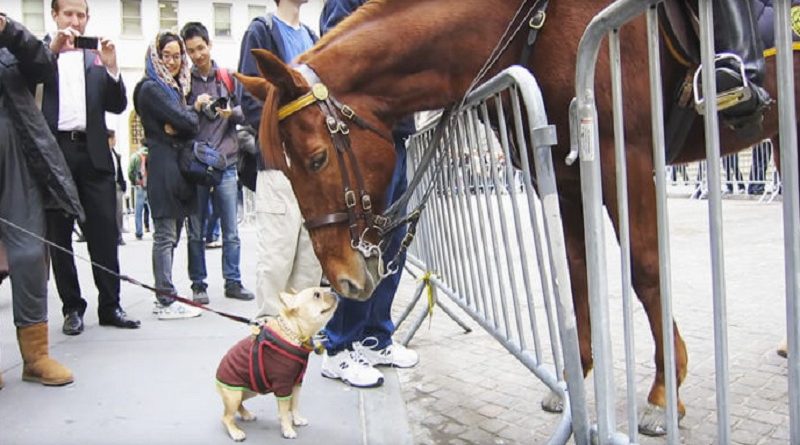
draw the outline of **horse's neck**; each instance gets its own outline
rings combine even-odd
[[[466,89],[486,59],[513,12],[512,2],[497,2],[505,5],[492,7],[498,14],[490,18],[486,17],[486,6],[483,0],[460,0],[456,2],[442,2],[438,0],[400,0],[365,5],[372,9],[357,12],[358,16],[343,24],[344,28],[336,31],[300,60],[314,69],[335,95],[367,103],[381,117],[392,120],[416,111],[440,108],[458,99]]]

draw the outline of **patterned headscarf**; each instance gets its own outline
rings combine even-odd
[[[183,40],[177,34],[167,31],[158,33],[154,42],[148,48],[145,59],[145,75],[154,80],[163,88],[179,103],[185,105],[187,97],[191,88],[191,84],[189,62],[186,52]],[[167,34],[175,36],[181,48],[181,67],[177,79],[171,75],[169,70],[161,58],[158,51],[158,43],[162,36]]]

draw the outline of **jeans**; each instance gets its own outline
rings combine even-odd
[[[180,233],[180,226],[183,222],[182,219],[166,218],[155,218],[154,223],[152,258],[153,271],[156,289],[174,293],[176,290],[172,281],[172,270],[174,254],[174,250],[177,245]],[[175,301],[170,298],[159,295],[157,298],[162,305],[168,305]]]
[[[376,338],[377,344],[373,349],[383,349],[391,344],[395,326],[391,318],[391,308],[402,274],[405,257],[405,252],[399,259],[398,272],[382,280],[369,300],[362,302],[339,297],[339,303],[334,315],[324,329],[328,338],[327,349],[329,354],[334,354],[349,347],[352,343],[370,337]],[[406,150],[404,139],[395,137],[395,147],[397,159],[392,179],[386,193],[387,207],[398,200],[407,189],[406,168]],[[405,235],[405,228],[398,228],[392,234],[383,253],[383,260],[386,264],[393,259]]]
[[[206,208],[209,196],[213,199],[213,207],[220,217],[223,243],[222,252],[222,270],[224,279],[228,282],[241,282],[240,267],[240,240],[238,235],[237,216],[237,173],[236,166],[232,165],[224,172],[222,182],[217,186],[213,188],[198,186],[197,198],[201,209]],[[205,212],[200,212],[189,217],[188,236],[188,270],[190,279],[193,284],[199,284],[204,282],[207,276],[205,257],[205,242],[204,238],[207,219]]]
[[[135,186],[135,233],[136,237],[141,238],[143,235],[143,222],[147,223],[146,218],[149,218],[144,211],[147,204],[147,191],[145,187],[139,186]],[[149,227],[149,223],[144,225]]]

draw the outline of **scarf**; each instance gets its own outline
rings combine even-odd
[[[186,105],[186,98],[190,92],[191,86],[189,62],[183,40],[177,39],[181,48],[181,68],[177,77],[178,81],[172,75],[158,53],[158,41],[165,32],[160,32],[153,43],[148,48],[145,60],[145,76],[155,81],[177,101],[180,105]]]

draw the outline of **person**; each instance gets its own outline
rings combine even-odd
[[[114,163],[116,190],[116,221],[119,235],[118,238],[118,245],[125,245],[122,235],[123,231],[123,201],[124,195],[127,189],[127,184],[122,170],[121,161],[121,156],[116,149],[116,140],[115,131],[109,129],[107,133],[108,135],[108,142],[112,155],[112,159]]]
[[[148,48],[145,59],[145,74],[134,90],[134,107],[141,119],[149,151],[147,163],[147,193],[154,224],[152,258],[155,287],[162,292],[157,295],[155,312],[159,319],[165,320],[197,317],[202,314],[199,309],[177,302],[163,293],[172,294],[176,292],[172,279],[174,250],[178,243],[180,230],[186,217],[197,211],[197,189],[182,176],[178,162],[180,150],[190,145],[198,130],[198,116],[186,101],[190,86],[189,64],[183,40],[176,33],[162,31]]]
[[[222,239],[222,271],[225,281],[224,294],[226,298],[249,301],[255,298],[254,294],[242,286],[240,264],[241,245],[238,233],[237,216],[237,175],[238,149],[236,125],[244,122],[241,106],[231,102],[236,102],[233,80],[228,71],[220,69],[211,57],[212,44],[206,27],[200,22],[189,22],[181,30],[188,54],[193,64],[191,75],[191,91],[187,102],[193,105],[199,120],[199,130],[195,140],[206,141],[225,157],[227,167],[224,172],[221,183],[213,188],[197,186],[198,207],[208,209],[209,197],[213,200],[213,213],[220,216]],[[206,305],[209,301],[206,281],[207,275],[205,257],[207,223],[213,224],[208,220],[209,212],[199,211],[189,217],[188,236],[188,269],[192,284],[193,300]],[[217,108],[216,113],[209,113],[209,106],[223,97],[227,106]]]
[[[395,327],[391,319],[391,307],[400,280],[405,258],[405,253],[399,258],[398,272],[382,280],[368,301],[361,302],[342,298],[333,316],[325,328],[326,348],[321,370],[323,376],[340,380],[354,387],[374,387],[383,384],[383,374],[374,366],[385,365],[406,368],[415,366],[419,360],[418,353],[392,341]],[[397,158],[396,164],[390,184],[386,192],[386,201],[388,206],[400,198],[406,189],[406,140],[415,130],[413,118],[405,118],[393,128],[393,136]],[[323,35],[367,0],[328,0],[323,9],[320,20],[320,30]],[[384,262],[390,261],[396,255],[405,234],[404,230],[396,230],[391,236],[384,253]]]
[[[47,46],[20,24],[0,13],[0,216],[4,220],[0,225],[0,237],[5,248],[8,269],[10,273],[13,316],[19,347],[23,361],[22,379],[50,386],[66,385],[74,381],[73,372],[50,356],[47,309],[47,251],[44,243],[45,227],[44,199],[48,199],[63,212],[82,220],[83,214],[75,185],[65,160],[52,134],[40,131],[47,123],[36,105],[31,89],[56,71],[56,59]],[[29,234],[9,225],[8,223],[24,228]],[[4,386],[0,373],[0,389]]]
[[[134,187],[134,202],[135,236],[137,240],[142,240],[144,231],[149,232],[149,215],[147,195],[147,158],[148,152],[146,139],[142,146],[130,157],[128,171],[128,179]]]
[[[116,191],[114,165],[108,145],[105,112],[118,114],[124,111],[127,105],[125,86],[118,67],[115,43],[109,39],[101,38],[97,50],[79,49],[75,47],[75,38],[84,34],[89,17],[89,6],[85,0],[51,0],[51,15],[58,29],[45,39],[58,60],[57,70],[44,84],[42,111],[63,152],[77,185],[81,202],[86,212],[86,218],[81,227],[92,261],[107,269],[93,268],[94,281],[99,293],[98,315],[100,325],[132,329],[139,328],[140,322],[129,317],[120,306],[120,288],[118,250],[119,233],[116,223]],[[78,335],[84,330],[83,317],[88,304],[82,297],[73,256],[59,249],[51,247],[52,267],[65,318],[62,330],[66,335]],[[47,237],[60,247],[71,253],[74,218],[61,212],[48,210],[47,215]]]
[[[716,66],[716,81],[719,100],[726,105],[720,105],[720,115],[727,124],[744,135],[754,134],[760,131],[764,110],[772,101],[768,93],[762,86],[765,75],[765,60],[763,54],[763,44],[758,32],[758,26],[751,2],[738,0],[713,0],[714,30],[715,47],[717,54],[734,55],[718,59]],[[720,100],[723,98],[731,98],[731,100]],[[741,78],[743,71],[746,78]]]
[[[257,281],[256,298],[258,307],[257,318],[278,315],[280,307],[279,294],[283,291],[297,290],[319,285],[322,275],[322,269],[314,253],[310,238],[304,226],[297,201],[287,177],[274,166],[266,165],[259,154],[257,160],[259,169],[256,180],[256,227],[258,239]],[[300,23],[300,7],[309,0],[276,0],[277,12],[256,18],[250,23],[242,41],[238,71],[247,76],[260,76],[255,60],[251,55],[251,49],[266,49],[288,63],[311,46],[318,38],[307,25]],[[241,104],[248,125],[254,129],[259,128],[263,103],[245,91],[241,92]]]

